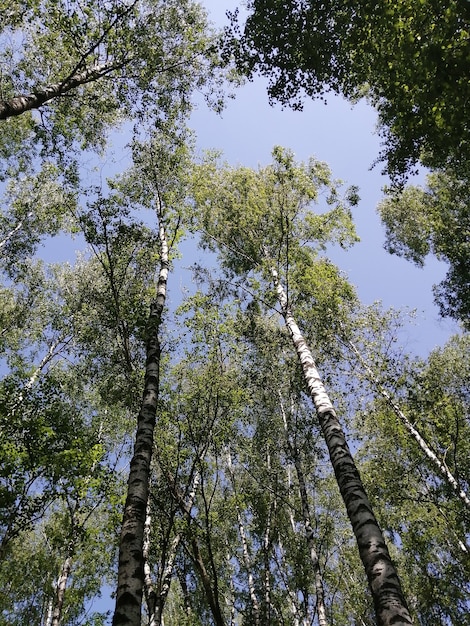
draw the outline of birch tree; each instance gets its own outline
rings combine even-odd
[[[1,34],[3,45],[0,104],[4,158],[14,156],[12,165],[17,171],[30,167],[34,157],[50,155],[64,165],[72,165],[72,150],[100,150],[105,145],[108,131],[126,119],[136,120],[151,111],[155,119],[166,114],[177,100],[190,108],[192,90],[210,82],[217,72],[217,55],[214,36],[208,30],[204,11],[197,2],[162,2],[158,0],[102,3],[94,0],[84,2],[63,2],[27,3],[22,11],[5,11],[2,15]],[[218,102],[219,94],[212,101]]]
[[[332,1],[319,4],[310,0],[250,0],[247,4],[246,21],[240,24],[237,10],[232,15],[232,37],[227,46],[237,54],[240,69],[251,78],[257,71],[269,78],[268,91],[271,98],[297,108],[301,108],[303,96],[323,98],[329,90],[354,100],[366,96],[377,109],[384,143],[383,159],[387,161],[387,172],[398,178],[420,161],[430,167],[442,167],[451,163],[464,174],[468,169],[468,127],[465,114],[469,86],[462,77],[468,74],[469,50],[468,32],[470,16],[468,6],[458,0],[445,0],[437,4],[404,0],[386,4],[366,0],[359,6]]]
[[[400,565],[412,608],[421,623],[456,623],[466,619],[465,597],[468,584],[468,509],[427,452],[410,437],[406,424],[396,416],[396,411],[387,399],[378,395],[365,395],[369,402],[356,409],[355,424],[361,442],[357,453],[374,507],[391,540],[394,559]],[[390,322],[387,330],[386,316],[378,316],[378,332],[373,340],[374,317],[371,312],[366,316],[369,338],[365,332],[361,348],[371,360],[369,349],[376,355],[373,365],[376,377],[380,375],[388,394],[392,394],[407,417],[433,452],[445,465],[447,472],[454,474],[463,490],[467,489],[467,482],[462,473],[468,462],[466,415],[468,411],[466,335],[453,337],[444,348],[434,350],[426,359],[400,356],[401,368],[397,363],[396,347],[385,352],[385,347],[390,344],[392,329]],[[374,451],[378,448],[383,450],[382,459],[378,462]],[[391,368],[400,376],[390,379]],[[425,562],[429,564],[425,569],[416,564]],[[392,450],[389,445],[390,440],[396,443]],[[363,366],[358,364],[359,376]]]
[[[121,348],[128,375],[134,378],[140,367],[133,359],[130,349],[131,331],[120,310],[123,279],[133,261],[131,257],[123,267],[124,276],[120,276],[114,259],[122,253],[117,247],[121,238],[134,244],[133,254],[149,255],[159,267],[155,284],[151,278],[152,266],[146,268],[148,275],[148,293],[153,293],[148,317],[145,321],[145,300],[136,301],[139,311],[138,335],[145,340],[146,361],[143,396],[139,412],[122,526],[118,574],[118,585],[114,623],[140,623],[141,606],[144,583],[143,543],[154,432],[160,384],[161,330],[171,256],[171,246],[177,236],[178,212],[182,210],[181,202],[184,197],[184,182],[173,183],[184,166],[186,155],[183,146],[179,155],[177,146],[166,143],[162,135],[160,144],[155,139],[146,146],[141,145],[133,147],[140,155],[133,171],[115,185],[115,190],[109,199],[103,202],[99,198],[92,211],[82,217],[87,238],[93,246],[103,250],[102,266],[110,285],[114,311],[118,324]],[[149,230],[148,248],[142,248],[144,241],[137,225],[132,221],[130,206],[135,210],[152,208],[157,224],[158,235],[153,236]],[[98,232],[93,217],[95,213],[104,224]],[[107,211],[111,228],[104,217]],[[115,240],[110,240],[113,232]]]
[[[308,166],[296,166],[290,153],[276,147],[274,154],[274,164],[257,173],[245,169],[217,171],[215,167],[204,170],[206,180],[216,189],[215,195],[210,193],[204,183],[196,186],[196,195],[200,210],[200,226],[205,244],[214,248],[216,241],[222,264],[233,274],[245,277],[256,270],[258,280],[264,279],[266,297],[276,294],[280,314],[285,322],[304,372],[305,383],[314,403],[338,483],[357,541],[361,557],[367,574],[379,624],[412,623],[396,570],[392,562],[381,530],[376,520],[338,419],[323,385],[313,357],[292,313],[296,295],[289,269],[302,261],[302,272],[315,272],[314,251],[306,243],[314,242],[317,248],[325,248],[327,241],[348,245],[354,240],[349,207],[357,198],[353,190],[348,193],[348,200],[343,204],[325,166],[311,161]],[[341,296],[313,294],[328,311],[328,323],[334,327],[346,297],[353,302],[353,295],[338,273],[337,285],[343,285]],[[308,208],[318,196],[318,187],[325,189],[327,201],[334,208],[322,214],[308,214]],[[289,293],[282,285],[279,274],[284,271]]]

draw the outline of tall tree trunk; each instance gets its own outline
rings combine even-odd
[[[170,591],[174,565],[178,549],[182,539],[182,535],[179,531],[173,538],[159,582],[153,605],[153,613],[150,618],[150,622],[149,626],[160,626],[163,622],[163,612],[168,595]],[[194,476],[192,485],[189,493],[186,499],[179,493],[174,481],[172,481],[174,485],[173,491],[178,500],[180,506],[188,517],[190,517],[200,479],[200,475],[197,471]]]
[[[267,515],[266,527],[263,539],[264,573],[264,622],[270,625],[272,608],[271,603],[271,582],[270,561],[271,539],[271,519],[273,511],[275,508],[275,500],[271,495]],[[268,472],[271,472],[271,456],[268,448],[267,453],[266,464]]]
[[[254,626],[259,626],[260,617],[260,611],[259,604],[255,589],[253,574],[252,575],[251,561],[249,553],[247,540],[242,518],[238,504],[236,504],[236,508],[237,518],[242,545],[243,559],[245,567],[247,571],[248,581],[248,587],[252,606],[253,620],[252,619]],[[235,478],[232,465],[230,450],[228,448],[227,453],[227,465],[235,495],[237,495],[235,484]]]
[[[378,626],[407,626],[413,624],[403,593],[396,569],[391,560],[383,534],[374,515],[357,468],[347,444],[345,436],[328,395],[322,382],[310,350],[302,335],[289,306],[286,293],[278,278],[277,271],[273,268],[271,272],[281,311],[303,370],[305,382],[315,407],[322,432],[325,439],[336,478],[358,546],[361,559],[366,572],[374,603]]]
[[[457,480],[450,471],[445,462],[439,459],[419,432],[408,419],[399,406],[395,403],[390,395],[380,382],[363,358],[356,346],[351,340],[346,343],[357,358],[365,370],[367,377],[371,383],[373,383],[377,390],[383,397],[415,441],[440,474],[444,480],[465,505],[467,509],[470,509],[470,499],[466,492],[461,488]]]
[[[67,582],[71,571],[72,559],[70,554],[65,560],[62,567],[61,573],[58,580],[56,588],[56,596],[52,615],[51,626],[60,626],[62,615],[62,610],[64,601]]]
[[[220,606],[216,575],[209,544],[209,557],[211,568],[214,574],[215,580],[212,581],[205,565],[204,558],[200,549],[197,536],[192,530],[191,525],[192,518],[191,511],[194,501],[196,490],[202,480],[201,474],[197,473],[194,478],[192,489],[186,500],[177,488],[175,481],[170,480],[170,484],[173,484],[173,492],[183,513],[188,518],[187,533],[188,541],[185,541],[182,535],[180,540],[183,544],[186,551],[200,577],[208,604],[210,608],[216,626],[226,626],[222,611]],[[200,460],[202,460],[209,445],[209,440],[200,456]],[[207,540],[210,541],[210,537],[205,532]]]
[[[321,573],[319,560],[314,541],[314,532],[311,524],[310,507],[309,509],[307,489],[299,450],[295,442],[291,442],[287,418],[281,398],[280,403],[287,445],[289,453],[293,460],[296,471],[301,499],[302,516],[303,520],[307,545],[309,551],[315,578],[316,602],[316,609],[319,626],[328,626],[324,596],[323,578]]]
[[[141,626],[141,610],[144,582],[144,558],[143,553],[144,531],[149,490],[150,467],[153,449],[153,440],[159,391],[160,359],[161,351],[159,333],[166,296],[166,290],[169,267],[169,256],[168,245],[160,207],[159,216],[159,231],[161,262],[158,280],[156,298],[152,303],[147,325],[146,365],[143,398],[137,422],[137,429],[133,456],[131,460],[127,496],[124,511],[120,541],[118,571],[118,580],[115,611],[113,619],[113,626]]]

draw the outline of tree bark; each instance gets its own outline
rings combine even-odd
[[[131,460],[127,496],[124,511],[120,541],[118,571],[118,581],[113,626],[141,626],[141,612],[144,581],[144,558],[143,553],[144,531],[149,490],[150,467],[153,449],[153,440],[159,391],[160,360],[161,352],[159,333],[166,296],[166,289],[169,266],[169,256],[167,239],[160,209],[159,216],[159,231],[161,260],[156,297],[152,303],[147,325],[146,365],[143,398],[137,422],[137,429],[133,456]]]
[[[51,626],[60,626],[62,615],[62,611],[67,582],[70,574],[72,562],[72,557],[68,556],[63,563],[62,570],[57,583],[56,590],[56,598],[52,614]]]
[[[120,67],[120,65],[115,63],[106,63],[97,65],[80,72],[76,73],[60,82],[43,87],[29,94],[19,95],[9,99],[0,101],[0,120],[5,120],[9,118],[18,116],[30,110],[37,109],[49,101],[57,97],[64,95],[73,89],[85,84],[95,81]]]
[[[315,407],[322,432],[325,439],[336,478],[358,546],[373,598],[378,626],[407,626],[413,623],[403,593],[397,571],[390,557],[383,534],[375,517],[344,434],[329,397],[322,382],[311,352],[303,337],[290,309],[285,291],[279,280],[277,272],[273,267],[271,272],[282,314],[301,364],[306,384]]]
[[[148,626],[155,626],[155,620],[154,620],[156,600],[156,595],[152,581],[150,567],[148,561],[150,546],[151,518],[150,508],[148,500],[144,532],[143,552],[144,566],[144,595],[147,606],[149,618]]]
[[[290,439],[287,417],[280,397],[280,403],[284,426],[286,441],[289,453],[293,460],[296,471],[301,499],[302,515],[304,525],[306,542],[310,553],[310,558],[315,578],[316,602],[316,609],[319,626],[329,626],[326,611],[324,596],[323,578],[321,573],[319,559],[315,546],[314,539],[314,532],[311,523],[310,511],[306,484],[299,450],[294,442],[293,444]]]

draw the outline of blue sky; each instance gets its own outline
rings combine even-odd
[[[418,268],[409,262],[386,253],[383,248],[384,230],[376,213],[376,206],[383,196],[382,189],[388,182],[379,165],[371,168],[381,149],[380,140],[375,131],[377,117],[374,110],[363,101],[353,106],[340,97],[331,95],[327,104],[307,99],[301,112],[269,104],[266,89],[267,81],[260,77],[235,90],[235,99],[228,99],[224,113],[218,115],[208,108],[201,97],[198,107],[192,116],[191,125],[196,134],[198,151],[217,148],[231,164],[256,167],[270,162],[272,148],[277,144],[291,149],[299,160],[307,160],[311,155],[329,164],[334,177],[359,187],[361,201],[353,214],[361,241],[348,251],[334,250],[331,257],[356,287],[361,301],[366,305],[379,300],[387,306],[417,311],[415,320],[401,337],[405,350],[424,356],[433,348],[444,343],[450,335],[458,331],[457,324],[439,317],[438,310],[433,301],[432,285],[441,281],[446,271],[446,265],[429,256],[424,269]],[[103,179],[125,169],[130,162],[130,155],[126,145],[130,138],[124,129],[112,136],[114,160],[102,162],[97,175]],[[228,22],[225,12],[238,6],[236,0],[201,0],[214,24],[219,27]],[[72,247],[67,239],[65,246],[58,237],[50,248],[43,250],[42,256],[51,261],[73,260],[75,248],[82,247],[79,239]],[[178,303],[180,289],[189,278],[189,274],[181,271],[170,278],[169,302]],[[186,244],[183,251],[191,253],[183,259],[182,266],[189,266],[201,254]],[[416,182],[425,180],[423,174]]]
[[[273,145],[281,145],[293,150],[298,160],[306,160],[311,156],[327,162],[331,169],[334,177],[359,186],[361,201],[354,213],[355,222],[361,241],[352,250],[335,252],[332,259],[349,276],[365,305],[380,299],[384,305],[417,310],[416,322],[409,329],[403,338],[410,351],[423,355],[436,346],[443,344],[450,334],[458,331],[457,325],[448,320],[442,320],[433,301],[432,286],[443,279],[447,267],[430,256],[423,270],[408,262],[383,251],[384,231],[375,209],[383,195],[381,190],[388,180],[381,172],[381,165],[370,168],[380,152],[380,139],[376,133],[376,113],[365,101],[353,106],[340,97],[330,96],[327,106],[319,101],[306,100],[303,112],[269,105],[265,79],[259,78],[237,89],[235,100],[229,100],[224,112],[219,116],[212,112],[202,103],[192,117],[192,124],[197,136],[198,149],[220,149],[229,163],[255,167],[268,164]],[[238,2],[226,0],[203,0],[212,21],[218,26],[228,23],[224,13],[236,7]],[[424,180],[422,175],[416,182]]]

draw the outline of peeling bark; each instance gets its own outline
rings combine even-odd
[[[305,381],[316,410],[319,422],[327,447],[338,485],[354,532],[373,598],[378,626],[408,626],[413,623],[403,593],[396,569],[391,559],[381,530],[375,517],[344,434],[329,397],[322,382],[311,352],[301,333],[289,306],[287,296],[274,267],[271,272],[281,311],[303,370]]]

